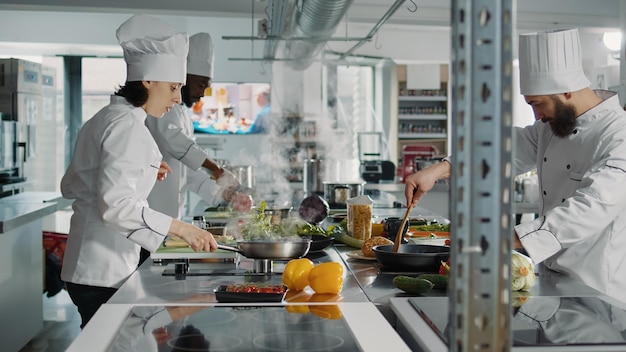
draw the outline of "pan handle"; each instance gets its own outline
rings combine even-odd
[[[228,251],[236,252],[240,254],[243,254],[243,251],[242,251],[238,248],[226,245],[218,244],[218,249],[220,249]]]
[[[449,253],[447,253],[445,254],[441,253],[436,256],[437,263],[436,261],[437,266],[438,268],[441,263],[442,262],[446,262],[449,258]]]

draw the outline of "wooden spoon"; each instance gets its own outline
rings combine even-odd
[[[400,244],[401,244],[404,230],[404,228],[409,217],[412,207],[412,202],[407,208],[406,212],[399,228],[395,238],[394,243],[392,250],[394,252],[398,252]]]

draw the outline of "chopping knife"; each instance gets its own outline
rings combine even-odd
[[[394,252],[398,252],[398,250],[402,240],[402,237],[406,223],[410,214],[411,210],[413,206],[413,202],[407,206],[407,209],[397,233],[395,237],[394,244],[392,250]]]

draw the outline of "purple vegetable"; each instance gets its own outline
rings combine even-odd
[[[302,219],[310,223],[315,225],[321,222],[328,216],[329,212],[329,205],[327,201],[321,197],[317,195],[312,195],[305,198],[301,203],[299,209],[299,214]]]

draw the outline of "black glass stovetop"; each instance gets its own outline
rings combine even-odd
[[[360,350],[345,319],[341,316],[338,305],[299,306],[135,306],[124,321],[108,351],[112,352],[131,351],[135,352],[152,351],[166,352],[181,351],[284,351],[297,352],[318,351],[351,352]]]
[[[606,345],[623,346],[626,351],[626,310],[622,309],[596,297],[528,297],[522,296],[515,299],[511,324],[513,328],[513,346],[569,346]],[[422,318],[423,318],[447,345],[450,328],[448,321],[448,297],[424,297],[408,299],[411,304]]]

